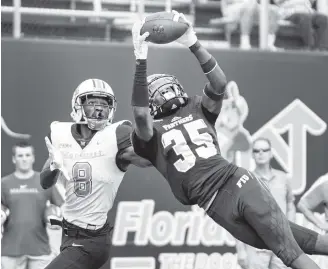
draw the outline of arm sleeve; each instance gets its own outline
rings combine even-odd
[[[154,164],[157,151],[157,143],[156,136],[157,132],[155,128],[153,128],[153,134],[152,138],[148,141],[143,140],[138,137],[135,131],[133,131],[132,136],[132,142],[134,149],[135,153],[141,157],[146,159],[150,161],[153,165]]]

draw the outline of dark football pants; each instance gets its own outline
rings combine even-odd
[[[111,242],[111,237],[112,227],[107,223],[101,229],[93,231],[80,228],[66,222],[67,230],[63,229],[62,242],[60,249],[60,253],[45,269],[94,269],[100,268],[108,259]]]
[[[223,227],[239,240],[247,244],[260,249],[267,249],[271,250],[283,261],[286,266],[290,266],[292,262],[304,252],[311,254],[314,249],[318,234],[311,230],[307,229],[289,221],[280,208],[264,183],[248,171],[242,168],[238,169],[219,191],[216,197],[206,213],[217,223]]]

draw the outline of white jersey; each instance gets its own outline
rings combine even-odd
[[[73,136],[71,130],[74,123],[58,122],[51,123],[51,139],[52,143],[62,154],[64,162],[64,166],[70,178],[63,181],[65,189],[65,203],[63,207],[63,216],[69,222],[82,228],[86,228],[87,224],[96,225],[100,227],[104,225],[106,221],[108,211],[112,208],[119,186],[122,181],[125,172],[119,169],[116,162],[116,158],[118,151],[118,140],[117,133],[118,127],[129,121],[122,121],[110,125],[99,131],[93,136],[88,145],[82,148]]]

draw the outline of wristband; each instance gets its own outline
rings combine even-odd
[[[197,40],[193,45],[189,47],[190,51],[193,53],[197,52],[200,48],[201,46],[200,42]]]

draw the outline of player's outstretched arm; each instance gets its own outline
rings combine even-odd
[[[44,165],[40,174],[40,183],[43,189],[47,189],[51,187],[55,184],[56,184],[58,178],[60,174],[60,170],[56,169],[52,171],[51,170],[50,168],[51,158],[48,158]]]
[[[136,65],[134,81],[132,95],[132,103],[133,113],[136,125],[135,128],[136,135],[141,139],[145,141],[149,141],[153,135],[153,121],[151,116],[149,112],[148,89],[147,82],[147,63],[148,45],[145,40],[149,35],[148,31],[141,36],[140,34],[140,30],[142,26],[142,23],[138,21],[134,25],[132,30],[134,50],[135,55],[136,59]]]
[[[122,152],[120,157],[122,158],[124,164],[125,163],[132,164],[139,167],[147,167],[152,166],[151,162],[137,155],[134,151],[132,146],[131,146],[127,148]]]
[[[45,137],[45,142],[49,153],[49,157],[44,166],[41,172],[40,177],[40,182],[41,186],[45,189],[49,188],[54,185],[57,181],[58,177],[62,174],[69,181],[69,177],[68,173],[64,167],[63,163],[63,159],[61,154],[51,142],[49,136],[50,138],[50,135]]]
[[[120,170],[124,172],[127,171],[129,165],[132,164],[136,166],[143,167],[151,166],[151,163],[147,160],[143,158],[136,154],[132,145],[132,142],[131,135],[133,132],[132,125],[129,121],[125,121],[124,123],[118,126],[116,130],[117,144],[118,151],[116,157],[116,162],[117,166]]]
[[[227,82],[226,76],[218,64],[215,58],[201,45],[199,41],[198,41],[188,49],[195,55],[195,56],[199,62],[204,73],[209,81],[206,85],[204,89],[202,101],[203,106],[209,111],[213,113],[218,115],[220,113],[222,105],[222,100],[223,100]]]
[[[133,114],[135,122],[135,131],[137,136],[144,141],[148,141],[152,138],[153,134],[153,120],[151,116],[149,111],[148,98],[148,91],[146,70],[147,66],[146,60],[137,60],[135,75],[133,88],[132,93],[132,98],[131,102],[132,106]]]
[[[198,40],[192,25],[185,17],[182,13],[178,13],[175,11],[172,12],[180,15],[179,16],[185,20],[189,25],[189,27],[185,34],[180,37],[177,42],[189,48],[190,50],[195,56],[199,62],[204,73],[209,81],[209,84],[206,84],[204,91],[204,94],[202,102],[203,106],[209,111],[215,114],[219,114],[220,112],[227,82],[226,76],[218,64],[216,60],[201,44]]]

